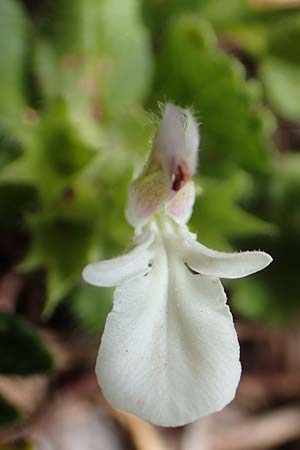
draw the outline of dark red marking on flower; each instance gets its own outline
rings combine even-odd
[[[185,183],[191,178],[190,173],[188,169],[187,163],[183,160],[181,164],[177,166],[177,170],[175,174],[174,173],[174,177],[172,185],[172,190],[176,192],[180,190],[184,183]]]

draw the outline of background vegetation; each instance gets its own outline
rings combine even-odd
[[[135,168],[141,164],[149,150],[154,128],[152,113],[158,112],[158,102],[169,100],[183,106],[192,106],[201,124],[201,151],[197,177],[198,195],[191,226],[202,242],[218,250],[260,248],[268,252],[275,258],[272,266],[258,275],[227,285],[235,315],[243,323],[254,321],[290,330],[299,328],[300,180],[300,6],[297,2],[284,2],[278,7],[263,7],[260,1],[226,0],[164,0],[0,0],[0,251],[1,255],[0,310],[0,372],[6,378],[41,374],[53,383],[63,374],[92,366],[95,353],[86,361],[80,352],[80,363],[60,367],[55,349],[51,343],[54,334],[69,340],[79,336],[94,350],[95,336],[100,336],[107,314],[111,307],[112,291],[84,285],[81,278],[81,270],[89,261],[110,257],[126,250],[132,232],[123,215],[127,189]],[[21,424],[32,415],[24,412],[0,385],[0,425]]]

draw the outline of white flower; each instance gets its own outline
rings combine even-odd
[[[167,103],[161,123],[154,140],[153,149],[142,173],[130,188],[128,205],[126,213],[129,221],[135,228],[134,247],[129,253],[110,260],[88,265],[82,274],[86,281],[97,286],[117,286],[114,295],[113,311],[108,315],[97,361],[96,373],[105,397],[115,407],[137,415],[155,424],[165,426],[180,426],[221,409],[233,399],[240,377],[239,346],[230,311],[226,303],[226,296],[219,278],[237,278],[249,275],[266,267],[273,260],[268,254],[258,251],[234,253],[223,253],[208,249],[196,240],[196,236],[189,231],[186,225],[191,213],[194,200],[194,188],[191,178],[196,168],[197,150],[199,142],[197,125],[190,111]]]

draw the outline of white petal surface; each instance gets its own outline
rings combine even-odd
[[[229,278],[231,279],[244,277],[259,271],[263,269],[272,262],[272,257],[266,253],[261,251],[249,251],[232,253],[220,252],[210,249],[195,240],[193,236],[189,232],[185,233],[186,246],[182,256],[189,267],[201,274],[211,276],[222,278]]]
[[[191,111],[174,105],[168,102],[164,109],[163,116],[161,122],[154,139],[153,152],[153,156],[160,161],[166,173],[171,177],[177,172],[179,166],[186,165],[187,175],[189,179],[194,173],[196,168],[199,139],[198,125],[193,116]]]
[[[183,125],[183,109],[167,102],[161,122],[154,139],[153,148],[153,156],[159,160],[164,168],[165,174],[169,176],[170,178],[177,169],[177,166],[181,163],[185,147],[185,133]]]
[[[155,424],[165,426],[178,426],[195,420],[200,417],[221,409],[233,399],[240,377],[239,346],[223,288],[218,280],[199,275],[193,275],[178,256],[179,249],[166,242],[164,246],[157,250],[151,271],[145,276],[140,276],[123,284],[115,290],[114,307],[107,320],[97,361],[96,372],[105,397],[115,407],[137,415]]]
[[[186,110],[187,120],[185,132],[186,148],[185,152],[188,163],[192,174],[194,174],[196,169],[197,161],[198,148],[200,140],[198,125],[190,110]]]
[[[154,239],[154,235],[152,232],[146,234],[136,247],[128,253],[112,259],[102,261],[87,265],[83,271],[83,277],[85,281],[93,285],[103,287],[111,287],[119,284],[140,274],[145,274],[150,270],[148,265],[151,258],[151,252],[149,249]]]

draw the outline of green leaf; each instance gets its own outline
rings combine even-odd
[[[231,284],[232,292],[231,300],[234,305],[235,311],[239,313],[243,317],[253,320],[263,320],[274,325],[278,325],[287,322],[288,310],[284,316],[276,307],[276,303],[270,291],[266,286],[263,280],[257,280],[257,274],[253,278],[237,281],[235,286]]]
[[[0,374],[10,375],[14,374],[19,375],[29,375],[39,373],[48,372],[53,367],[53,361],[52,357],[35,331],[30,324],[12,315],[0,313]]]
[[[202,192],[197,198],[191,223],[203,243],[210,247],[220,250],[228,250],[233,247],[229,244],[234,238],[238,238],[255,235],[271,235],[277,230],[273,225],[262,220],[246,211],[240,206],[238,202],[251,188],[250,180],[242,174],[237,174],[226,182],[207,178],[201,178]]]
[[[298,121],[300,118],[300,66],[293,63],[287,62],[282,59],[272,57],[268,57],[261,62],[260,71],[260,75],[263,82],[267,98],[276,113],[286,119],[293,121]]]
[[[3,128],[0,128],[0,170],[20,155],[22,151],[21,146],[17,139]]]
[[[259,74],[264,86],[267,99],[276,113],[287,120],[298,121],[300,116],[300,54],[297,44],[300,38],[300,12],[295,12],[292,14],[285,14],[268,18],[268,20],[260,21],[260,30],[263,30],[263,34],[265,41],[265,46],[264,51],[259,56]],[[252,24],[253,31],[255,24]]]
[[[64,192],[76,176],[80,174],[97,155],[97,149],[87,140],[80,127],[74,122],[68,107],[64,101],[56,101],[42,118],[23,137],[23,153],[11,163],[6,165],[0,176],[2,182],[15,182],[31,184],[36,188],[43,202],[49,202]]]
[[[262,320],[276,325],[280,324],[285,325],[294,321],[299,315],[300,310],[299,305],[299,294],[298,290],[299,284],[298,280],[299,276],[298,264],[300,247],[299,242],[293,235],[289,237],[279,233],[278,238],[247,241],[242,244],[244,248],[260,248],[269,253],[273,258],[272,264],[262,272],[246,279],[236,280],[234,284],[232,282],[232,300],[237,311],[245,317],[257,320]]]
[[[213,25],[219,29],[229,28],[234,23],[241,21],[245,17],[247,17],[250,11],[249,5],[247,0],[226,0],[226,9],[222,0],[185,0],[187,1],[177,0],[162,1],[152,0],[143,0],[143,14],[145,22],[151,29],[155,43],[158,44],[161,38],[171,21],[185,14],[192,14],[206,20],[210,21]]]
[[[36,216],[34,221],[31,222],[31,228],[33,235],[32,247],[27,257],[21,267],[25,270],[31,270],[37,267],[43,267],[47,269],[47,280],[48,292],[46,308],[47,314],[51,313],[61,298],[66,295],[76,280],[80,279],[82,270],[87,261],[92,237],[92,229],[93,223],[89,223],[88,218],[84,219],[70,219],[61,217],[48,217]]]
[[[300,211],[299,207],[300,199],[300,155],[291,153],[285,156],[277,166],[271,179],[267,186],[267,199],[264,201],[268,202],[267,209],[265,206],[265,216],[266,216],[280,227],[284,236],[294,236],[295,240],[300,242]]]
[[[167,97],[182,105],[192,105],[202,123],[201,129],[202,141],[199,167],[202,173],[210,175],[227,176],[231,174],[238,168],[242,168],[253,174],[264,174],[270,170],[271,162],[271,152],[270,129],[261,103],[257,100],[258,92],[252,83],[245,81],[245,75],[242,67],[236,59],[225,54],[216,45],[216,37],[208,23],[191,17],[185,17],[176,22],[170,29],[167,40],[159,59],[159,65],[157,70],[154,100]]]
[[[273,222],[279,231],[271,236],[266,236],[263,240],[254,238],[241,239],[236,243],[239,248],[259,248],[268,252],[273,258],[273,262],[268,268],[252,277],[237,281],[232,285],[233,293],[233,299],[236,309],[245,316],[274,323],[286,324],[296,319],[299,315],[300,308],[299,303],[299,264],[300,242],[300,155],[291,154],[282,159],[271,179],[264,184],[264,188],[258,187],[258,192],[252,210],[260,210],[263,214],[265,219]]]
[[[15,0],[1,0],[0,5],[0,52],[1,56],[0,61],[0,122],[7,124],[10,120],[14,120],[20,112],[24,102],[24,79],[25,59],[28,41],[27,31],[27,23],[24,11],[20,2]]]
[[[103,331],[106,318],[112,307],[112,303],[113,289],[109,289],[105,288],[101,289],[86,284],[86,285],[80,287],[75,293],[72,298],[71,305],[72,311],[79,321],[81,325],[91,333],[95,334],[99,334]]]
[[[26,215],[37,207],[38,203],[35,189],[31,185],[12,183],[0,183],[0,226],[18,226],[24,228],[25,226],[24,220]]]
[[[118,0],[75,0],[70,3],[68,0],[56,0],[46,11],[45,26],[43,30],[44,37],[41,44],[36,45],[35,67],[42,86],[45,92],[56,95],[57,91],[76,108],[86,108],[86,112],[98,119],[103,116],[125,114],[127,108],[139,102],[146,95],[150,81],[152,66],[149,38],[140,18],[139,3],[135,0],[125,0],[120,3]],[[43,50],[46,50],[49,59],[45,57]],[[55,82],[59,88],[55,90]]]
[[[65,179],[70,177],[82,170],[92,159],[96,155],[96,151],[89,146],[82,138],[75,125],[72,121],[68,110],[66,106],[63,102],[58,102],[55,108],[49,111],[44,118],[39,130],[40,136],[39,136],[41,147],[40,152],[41,160],[41,164],[47,165],[48,169],[54,172],[57,176]]]
[[[117,0],[102,0],[99,10],[100,22],[95,24],[95,28],[99,26],[99,34],[98,39],[102,48],[104,70],[103,77],[103,99],[109,111],[113,113],[125,112],[125,108],[143,99],[147,93],[152,73],[152,64],[149,39],[147,33],[142,24],[139,12],[139,3],[135,0],[127,0],[120,2]]]
[[[297,44],[300,39],[300,13],[294,12],[294,14],[284,17],[278,18],[276,25],[269,28],[269,47],[268,51],[271,56],[277,59],[280,59],[288,63],[300,65],[300,58],[299,49]]]
[[[20,417],[19,413],[15,407],[8,402],[5,398],[0,395],[0,427],[4,427],[15,424],[20,418]],[[0,445],[0,450],[1,448],[1,443]]]
[[[230,0],[226,2],[226,8],[224,8],[224,2],[221,0],[198,0],[199,7],[198,8],[198,12],[200,17],[210,21],[216,28],[221,29],[226,29],[235,24],[240,22],[249,16],[251,11],[250,2],[246,0]]]

